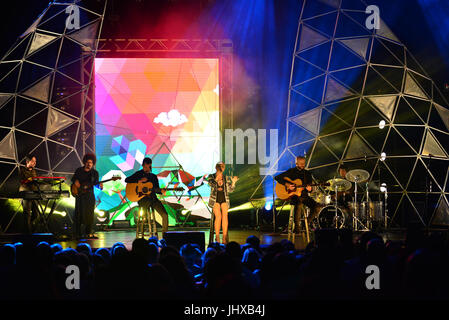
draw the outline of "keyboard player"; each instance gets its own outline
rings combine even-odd
[[[25,167],[20,167],[19,172],[20,180],[20,184],[19,191],[36,191],[37,189],[36,185],[33,183],[32,178],[37,176],[36,170],[34,169],[36,165],[36,157],[33,155],[26,155],[26,163]],[[36,200],[29,200],[23,199],[23,209],[25,226],[27,234],[32,232],[32,222],[37,216],[37,205]]]

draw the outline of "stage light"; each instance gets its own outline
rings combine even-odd
[[[105,216],[105,212],[103,211],[97,211],[97,216],[100,218],[104,218]]]
[[[67,216],[66,215],[66,212],[64,211],[58,211],[57,210],[53,211],[54,216],[55,215],[59,215],[63,217]]]
[[[265,204],[264,209],[268,211],[272,209],[273,205],[273,202],[271,201],[267,201]]]
[[[189,211],[189,210],[184,209],[184,210],[181,211],[182,216],[183,215],[187,215]]]
[[[382,183],[380,187],[380,191],[385,193],[386,191],[387,193],[386,183]]]
[[[96,208],[95,211],[96,216],[96,220],[95,224],[98,228],[98,230],[104,230],[107,225],[109,221],[109,214],[106,212],[102,210],[100,210]]]
[[[382,129],[385,127],[386,123],[384,120],[381,120],[379,123],[379,128]]]
[[[384,161],[386,158],[386,153],[384,152],[381,153],[380,161]]]

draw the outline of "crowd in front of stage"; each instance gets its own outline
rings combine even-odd
[[[112,247],[93,250],[86,242],[79,242],[76,248],[63,249],[59,244],[51,245],[45,242],[34,245],[18,243],[1,245],[0,250],[0,300],[29,299],[178,299],[182,300],[227,299],[237,300],[250,298],[275,300],[296,299],[418,299],[449,298],[449,244],[446,232],[437,232],[427,235],[423,230],[410,228],[405,241],[385,241],[374,232],[365,232],[355,243],[350,231],[318,230],[314,239],[303,252],[296,250],[291,242],[285,240],[263,247],[257,237],[251,235],[243,246],[233,241],[226,244],[211,243],[203,253],[196,244],[186,244],[179,250],[153,238],[148,239],[135,239],[130,251],[121,243],[117,243]],[[67,268],[70,264],[78,266],[80,273],[80,289],[67,289]],[[367,270],[367,266],[377,266],[379,273],[376,281]],[[367,283],[375,285],[368,290]]]

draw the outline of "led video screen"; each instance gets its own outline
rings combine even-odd
[[[96,188],[97,209],[106,212],[110,218],[110,224],[114,220],[132,219],[131,213],[138,204],[127,201],[125,194],[125,178],[141,168],[143,157],[150,157],[153,161],[153,173],[158,175],[161,187],[182,188],[184,191],[169,191],[164,199],[169,213],[169,225],[175,224],[187,216],[199,216],[208,219],[210,215],[207,206],[210,190],[204,177],[214,171],[215,163],[220,160],[219,129],[219,60],[211,58],[96,58],[95,63],[95,82],[96,148],[97,162],[96,166],[102,181],[118,175],[122,179],[105,183],[102,191]]]

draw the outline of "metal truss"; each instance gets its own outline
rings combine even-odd
[[[388,211],[390,215],[390,227],[401,226],[415,221],[425,225],[449,225],[449,156],[447,148],[449,144],[449,113],[447,100],[420,64],[380,18],[380,29],[368,30],[365,25],[367,4],[360,0],[305,0],[301,9],[296,40],[292,60],[286,122],[285,149],[270,170],[275,174],[293,166],[295,156],[306,156],[308,168],[318,180],[332,179],[343,164],[351,169],[365,169],[371,174],[367,186],[382,200],[379,186],[383,181],[388,187]],[[262,187],[268,176],[265,176],[252,196]]]
[[[2,115],[0,126],[0,189],[3,194],[13,194],[16,187],[12,181],[17,177],[16,170],[24,164],[25,155],[30,154],[36,155],[38,173],[44,175],[70,176],[76,166],[81,164],[83,155],[88,152],[95,152],[95,137],[93,95],[93,63],[96,53],[107,1],[88,2],[80,1],[52,1],[29,28],[21,35],[13,46],[0,61],[0,108]],[[79,12],[79,25],[70,26],[67,21],[70,12]]]

